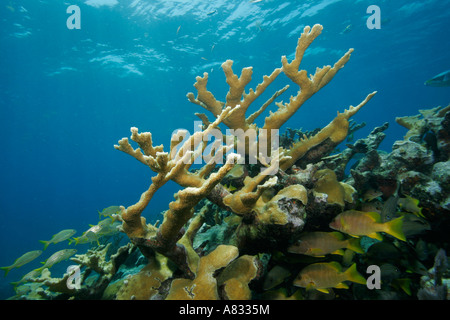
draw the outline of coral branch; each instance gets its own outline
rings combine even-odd
[[[300,64],[306,49],[321,32],[323,28],[321,25],[315,24],[311,30],[309,26],[304,28],[304,31],[298,41],[295,58],[290,64],[285,56],[282,57],[283,72],[295,83],[301,88],[296,97],[291,97],[290,102],[283,104],[279,104],[279,108],[275,113],[271,113],[265,120],[264,129],[278,129],[313,95],[331,81],[336,74],[348,61],[353,50],[351,49],[337,62],[332,66],[326,66],[322,68],[317,68],[315,74],[309,79],[305,70],[299,70]]]

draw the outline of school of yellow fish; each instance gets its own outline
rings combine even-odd
[[[392,237],[406,243],[408,235],[417,234],[429,229],[417,199],[408,196],[404,198],[389,199],[394,201],[386,201],[385,206],[394,211],[398,205],[404,212],[390,212],[386,216],[386,212],[348,210],[339,214],[330,222],[329,227],[337,231],[328,232],[316,231],[302,234],[297,241],[288,248],[288,252],[322,259],[328,255],[342,255],[345,262],[352,265],[345,269],[341,264],[335,261],[311,263],[300,271],[293,282],[294,286],[304,288],[308,291],[315,290],[324,293],[329,293],[331,288],[344,289],[349,289],[347,281],[366,285],[366,280],[357,270],[357,264],[346,259],[345,254],[351,252],[347,257],[353,258],[354,253],[365,254],[360,244],[361,237],[374,238],[380,246],[372,245],[370,252],[366,253],[367,257],[375,257],[376,261],[389,260],[389,252],[400,250],[391,242],[383,242],[382,232]],[[409,295],[411,294],[410,286],[410,279],[406,278],[400,279],[394,278],[391,284]],[[419,262],[403,261],[408,272],[422,274],[427,271]],[[382,265],[384,279],[395,270],[398,272],[398,268],[387,262]],[[364,195],[362,200],[370,202],[382,195],[378,191],[371,190]],[[267,288],[272,288],[272,283],[279,283],[269,277]],[[282,281],[283,277],[277,276],[278,282]],[[268,272],[273,278],[275,273]],[[281,270],[275,270],[278,275]],[[284,271],[284,278],[288,275]]]
[[[339,214],[329,223],[329,227],[335,231],[328,232],[320,231],[302,233],[295,243],[287,248],[287,253],[302,256],[307,256],[320,260],[309,264],[301,270],[293,280],[292,284],[297,287],[305,288],[307,292],[314,290],[328,294],[332,288],[343,289],[348,289],[351,282],[365,285],[366,279],[357,271],[357,263],[352,261],[354,254],[365,254],[370,260],[370,255],[380,247],[379,251],[374,255],[381,258],[396,250],[389,246],[392,242],[383,242],[382,232],[403,242],[407,241],[406,234],[417,231],[410,228],[415,219],[419,219],[423,223],[418,226],[423,230],[426,224],[417,200],[410,197],[394,199],[396,205],[392,206],[392,201],[386,201],[385,206],[393,210],[399,207],[406,212],[391,212],[388,219],[383,212],[350,210],[345,211]],[[79,245],[89,243],[95,243],[99,245],[99,239],[104,236],[110,236],[119,232],[121,223],[119,218],[120,206],[111,206],[99,211],[99,222],[95,225],[90,225],[90,228],[77,237],[73,237],[77,231],[73,229],[65,229],[52,236],[50,240],[40,241],[44,246],[42,250],[34,250],[26,253],[18,258],[9,266],[0,268],[5,271],[5,277],[12,269],[21,267],[36,259],[52,244],[56,244],[68,240],[69,244]],[[72,257],[78,251],[75,249],[63,249],[54,253],[42,263],[42,267],[34,269],[23,276],[19,281],[10,283],[15,287],[33,278],[38,278],[43,270]],[[277,265],[266,274],[263,286],[264,290],[270,290],[276,287],[293,275],[288,268]],[[370,248],[370,252],[365,252],[360,243],[362,236],[377,240],[379,245],[374,245]],[[407,279],[395,279],[394,283],[405,292],[410,292]],[[336,261],[323,261],[331,255],[340,255],[349,267],[345,267]],[[375,191],[370,191],[364,195],[363,200],[369,203],[381,195]],[[397,268],[390,264],[384,264],[383,268],[385,274],[392,274]],[[420,266],[408,266],[414,272],[419,272]]]
[[[104,216],[106,218],[99,221],[97,225],[90,225],[90,228],[84,232],[78,237],[73,237],[76,233],[76,229],[64,229],[52,236],[50,240],[39,240],[44,246],[42,250],[35,250],[25,253],[15,260],[10,266],[0,267],[0,269],[5,271],[5,278],[11,270],[15,268],[19,268],[35,260],[52,244],[60,243],[67,240],[69,245],[74,244],[76,245],[89,243],[93,242],[100,246],[99,239],[102,237],[107,236],[111,236],[119,232],[119,227],[122,223],[117,220],[120,207],[118,206],[110,206],[98,212],[100,220]],[[42,271],[47,268],[48,269],[54,265],[68,259],[74,255],[77,251],[76,249],[62,249],[52,254],[51,256],[41,263],[42,267],[34,269],[26,274],[17,282],[10,283],[15,287],[20,284],[26,282],[30,279],[39,277]]]

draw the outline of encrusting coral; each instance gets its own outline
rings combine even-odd
[[[280,189],[279,178],[300,159],[310,152],[314,152],[316,159],[327,155],[346,138],[349,128],[349,118],[357,112],[374,96],[375,92],[368,95],[357,107],[353,106],[341,113],[323,129],[309,137],[304,136],[289,149],[278,148],[277,138],[280,127],[293,116],[304,103],[333,79],[336,74],[348,61],[353,50],[351,49],[332,66],[317,68],[314,75],[308,76],[307,71],[299,69],[306,49],[322,31],[322,26],[317,24],[311,28],[307,26],[298,41],[294,60],[289,62],[284,55],[281,60],[282,67],[276,69],[252,90],[244,91],[252,79],[252,67],[244,68],[239,77],[232,70],[233,60],[228,60],[222,64],[229,90],[223,102],[218,100],[207,88],[208,74],[198,77],[194,86],[197,90],[197,97],[192,93],[187,94],[188,100],[211,112],[215,119],[211,122],[205,114],[197,114],[203,122],[203,129],[191,135],[182,130],[172,137],[170,150],[165,152],[163,146],[153,146],[152,134],[148,132],[138,133],[138,128],[131,128],[131,140],[137,143],[138,148],[134,149],[127,138],[121,139],[115,148],[132,156],[147,166],[156,173],[148,190],[144,192],[137,203],[126,208],[121,206],[121,219],[123,223],[123,230],[149,260],[155,259],[155,252],[168,258],[176,264],[184,279],[174,279],[168,298],[178,297],[182,293],[185,298],[189,298],[189,290],[176,290],[177,285],[184,287],[196,285],[195,290],[206,290],[199,287],[210,280],[214,271],[227,265],[226,258],[217,267],[209,257],[221,248],[233,248],[232,260],[246,252],[254,252],[249,247],[257,241],[270,242],[272,247],[288,241],[302,231],[307,217],[305,210],[310,194],[302,184],[294,184]],[[238,226],[229,246],[220,246],[203,258],[192,248],[192,240],[203,222],[202,214],[194,215],[194,207],[204,198],[237,215]],[[287,90],[289,86],[279,89],[250,116],[246,116],[247,110],[282,72],[299,87],[298,93],[286,103],[276,102],[278,109],[265,118],[264,125],[259,129],[254,122],[273,101]],[[170,180],[185,188],[175,194],[175,200],[169,204],[169,210],[165,212],[162,224],[158,227],[147,223],[141,215],[158,189]],[[245,178],[240,189],[231,192],[220,183],[237,163],[244,164],[247,160],[261,168],[259,172]],[[322,178],[316,178],[316,191],[343,207],[346,201],[351,201],[352,190],[337,181],[335,174],[332,178],[335,187],[326,187]],[[209,135],[213,135],[217,142],[227,141],[213,146],[209,152],[209,160],[197,171],[189,170],[195,160],[205,155]],[[230,291],[226,283],[246,283],[241,278],[224,280],[225,290]],[[225,134],[218,126],[222,123],[229,128]],[[273,197],[261,197],[265,193],[275,192]],[[193,217],[188,232],[183,229]],[[256,139],[245,139],[253,133]],[[226,158],[225,164],[221,165],[224,154]],[[243,142],[246,149],[240,148]],[[277,239],[280,234],[285,235]]]

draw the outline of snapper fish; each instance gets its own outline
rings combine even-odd
[[[278,265],[276,265],[269,271],[265,279],[263,284],[263,288],[264,290],[268,290],[272,289],[280,284],[284,282],[285,279],[291,275],[290,271]]]
[[[83,232],[83,233],[80,237],[74,238],[69,243],[75,242],[75,245],[88,243],[91,242],[95,242],[100,246],[99,238],[106,235],[112,235],[119,232],[119,226],[122,224],[119,222],[114,220],[114,217],[109,217],[102,220],[96,225],[88,225],[91,227],[87,231]]]
[[[338,232],[311,232],[302,235],[299,240],[288,248],[288,252],[301,254],[318,257],[322,257],[328,254],[336,254],[343,255],[344,253],[342,249],[349,249],[358,253],[364,253],[364,252],[359,243],[360,240],[356,238],[346,239],[342,233]]]
[[[44,244],[44,251],[51,243],[55,244],[66,240],[73,236],[76,232],[76,230],[74,229],[65,229],[52,236],[52,238],[51,239],[47,241],[42,240],[38,241],[43,244]]]
[[[333,229],[354,236],[367,236],[381,241],[384,238],[378,233],[381,232],[386,233],[402,241],[406,241],[406,238],[403,232],[403,216],[383,223],[380,214],[376,212],[365,212],[354,210],[349,210],[343,212],[335,217],[333,221],[328,225]]]
[[[14,289],[15,290],[20,284],[24,283],[29,282],[36,278],[41,274],[38,270],[34,269],[23,276],[19,281],[16,282],[12,282],[9,284],[13,285]]]
[[[120,207],[121,206],[110,206],[106,208],[105,208],[101,211],[102,212],[98,211],[100,220],[101,216],[108,217],[112,217],[115,215],[119,214],[121,210]]]
[[[58,251],[51,255],[45,262],[40,262],[44,265],[38,269],[34,269],[37,271],[41,271],[46,268],[49,268],[58,263],[68,259],[69,258],[77,252],[77,250],[75,249],[65,249]]]
[[[377,198],[382,196],[384,194],[381,191],[372,189],[369,189],[364,193],[363,198],[364,201],[372,201]]]
[[[422,218],[426,218],[425,217],[422,213],[422,209],[419,205],[420,200],[411,197],[411,196],[406,195],[405,198],[399,198],[397,202],[397,203],[400,207],[401,208]]]
[[[5,278],[9,271],[14,268],[18,268],[32,261],[38,257],[42,254],[42,250],[33,250],[35,251],[31,251],[24,254],[20,257],[16,259],[12,265],[5,267],[0,267],[0,269],[5,271]]]
[[[450,86],[450,69],[439,74],[428,80],[424,83],[426,86],[439,87],[445,87]]]
[[[329,293],[329,288],[334,288],[349,289],[348,285],[343,282],[348,281],[366,285],[366,279],[357,271],[355,263],[348,268],[347,270],[343,271],[342,266],[337,262],[330,262],[328,263],[314,263],[302,269],[293,282],[294,286],[302,287],[308,290],[314,289],[324,293]]]

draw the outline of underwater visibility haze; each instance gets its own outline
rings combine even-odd
[[[84,0],[62,1],[40,0],[4,0],[0,6],[0,136],[2,140],[0,163],[1,188],[0,267],[0,299],[123,299],[182,300],[197,299],[280,299],[405,300],[449,298],[450,273],[448,269],[450,210],[450,0],[407,1],[325,0],[230,0]],[[257,153],[252,164],[250,149],[263,151],[249,140],[240,156],[233,139],[220,162],[207,162],[201,155],[213,150],[197,142],[230,134],[230,130],[253,130],[260,141],[269,138],[259,128],[278,130],[280,150],[272,147],[272,154]],[[173,133],[184,134],[185,140],[171,139]]]

